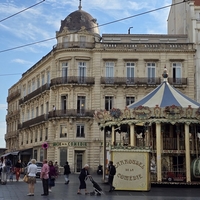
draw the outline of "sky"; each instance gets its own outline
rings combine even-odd
[[[37,42],[54,38],[61,25],[61,20],[63,20],[72,12],[78,10],[79,0],[33,0],[29,1],[25,0],[1,0],[0,3],[0,148],[5,148],[6,146],[4,138],[6,133],[6,127],[7,103],[8,89],[22,77],[22,73],[26,72],[30,68],[51,50],[56,43],[56,39],[52,39],[48,41],[39,43]],[[142,15],[139,14],[170,5],[172,0],[105,0],[94,0],[90,1],[86,0],[81,0],[82,9],[90,14],[94,18],[96,18],[99,25],[100,34],[127,34],[130,26],[131,28],[131,34],[167,34],[167,20],[170,7]],[[128,18],[128,19],[102,26],[101,25],[124,18]],[[27,45],[32,43],[37,43],[33,45]],[[26,9],[24,12],[19,12],[25,9]],[[28,46],[17,48],[26,45]]]

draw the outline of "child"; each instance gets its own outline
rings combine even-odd
[[[12,181],[13,181],[14,169],[14,167],[10,167],[10,175],[9,180]]]

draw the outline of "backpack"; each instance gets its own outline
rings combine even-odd
[[[6,166],[11,166],[11,161],[9,160],[6,161]]]

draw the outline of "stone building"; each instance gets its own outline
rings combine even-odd
[[[62,167],[67,159],[68,160],[73,172],[79,172],[82,167],[85,163],[89,164],[92,170],[96,170],[98,165],[103,163],[103,132],[99,129],[98,125],[94,120],[94,110],[109,110],[113,108],[124,108],[135,101],[140,99],[158,86],[162,80],[161,74],[165,65],[171,78],[168,79],[169,83],[194,100],[194,76],[195,70],[193,57],[195,53],[192,43],[188,43],[188,39],[186,35],[110,34],[99,34],[97,20],[93,18],[90,14],[82,10],[81,5],[79,5],[79,9],[66,17],[61,23],[60,30],[56,32],[57,44],[53,46],[52,50],[28,70],[22,74],[22,78],[9,89],[7,98],[8,106],[8,112],[6,117],[7,125],[7,131],[5,136],[7,153],[15,151],[21,157],[22,161],[27,162],[30,158],[34,158],[40,161],[46,157],[51,160],[57,161]],[[126,133],[117,134],[117,141],[125,140]],[[110,132],[108,130],[106,134],[108,143],[107,149],[109,153]]]

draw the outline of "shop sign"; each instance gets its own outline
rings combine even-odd
[[[87,146],[87,143],[85,142],[61,142],[61,146],[72,146],[85,147]]]

